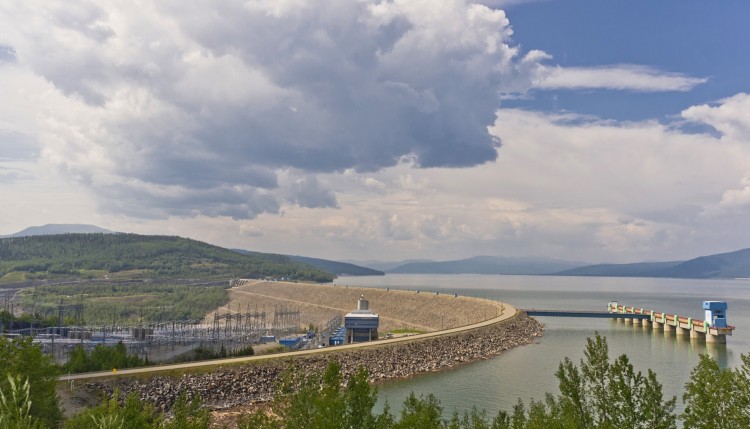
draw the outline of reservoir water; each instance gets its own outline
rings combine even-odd
[[[665,396],[678,395],[677,411],[682,413],[683,407],[680,395],[692,369],[697,364],[700,353],[709,353],[724,367],[737,367],[740,363],[740,354],[750,353],[750,279],[724,280],[527,276],[451,275],[389,275],[368,277],[339,277],[336,284],[452,293],[503,301],[522,308],[606,311],[609,300],[617,300],[622,305],[638,307],[703,319],[702,301],[707,300],[728,301],[727,322],[738,327],[725,345],[706,344],[674,335],[666,336],[662,331],[603,319],[538,317],[545,326],[544,335],[531,345],[515,349],[494,358],[461,366],[447,371],[425,374],[403,380],[387,382],[379,386],[378,411],[387,400],[393,411],[398,411],[403,401],[412,391],[418,394],[435,393],[448,415],[455,410],[461,413],[475,405],[492,416],[500,409],[509,411],[519,398],[527,402],[530,398],[543,399],[545,392],[557,393],[557,379],[553,376],[559,364],[567,355],[577,363],[582,357],[586,339],[598,332],[607,337],[611,358],[626,353],[636,369],[645,372],[649,368],[653,369],[664,388]],[[377,311],[377,303],[371,302],[372,309]]]

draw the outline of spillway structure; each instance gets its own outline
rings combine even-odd
[[[703,301],[704,319],[700,319],[640,308],[624,306],[615,301],[608,302],[607,310],[611,314],[616,315],[627,324],[639,325],[661,330],[667,333],[673,333],[679,336],[688,336],[692,339],[699,340],[704,340],[708,343],[726,344],[727,336],[731,336],[736,326],[727,324],[727,303],[723,301]]]

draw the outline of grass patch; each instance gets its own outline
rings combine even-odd
[[[101,303],[116,304],[127,304],[136,305],[153,302],[160,297],[155,294],[134,294],[136,295],[121,296],[117,296],[97,297],[89,299],[89,302],[93,304]]]
[[[394,334],[420,334],[425,333],[425,331],[417,329],[409,328],[401,328],[397,329],[394,329],[388,332],[390,332]]]
[[[89,270],[83,269],[79,271],[80,276],[86,278],[104,278],[109,272],[106,270]]]
[[[14,271],[6,274],[0,278],[0,283],[6,283],[21,282],[27,280],[27,273],[25,272]]]
[[[225,285],[195,285],[166,282],[151,281],[151,282],[117,283],[108,282],[45,286],[40,286],[23,290],[19,295],[20,304],[28,312],[34,311],[42,317],[55,316],[61,299],[64,304],[82,304],[82,319],[87,324],[109,324],[116,323],[155,322],[181,320],[200,320],[209,312],[229,301]],[[66,320],[66,324],[76,324],[81,321]],[[65,314],[66,319],[74,315]]]
[[[148,277],[154,272],[148,269],[135,269],[133,270],[126,270],[108,273],[107,276],[110,279],[132,279]]]
[[[229,268],[229,265],[224,263],[219,263],[204,261],[200,262],[190,264],[190,268],[197,269],[203,269],[207,270],[214,269],[224,269]]]
[[[281,345],[270,347],[257,354],[260,355],[267,355],[280,353],[284,352],[289,351],[289,349]]]

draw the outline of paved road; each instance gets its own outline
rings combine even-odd
[[[169,365],[117,370],[116,376],[124,376],[140,374],[154,373],[205,367],[227,365],[248,362],[283,358],[313,354],[332,353],[347,350],[413,341],[434,337],[442,336],[475,329],[491,325],[514,317],[517,313],[517,308],[505,303],[500,303],[502,309],[500,316],[481,322],[450,329],[384,340],[315,349],[264,355],[203,361]],[[106,371],[62,376],[59,381],[86,380],[110,377],[116,375],[111,371]]]

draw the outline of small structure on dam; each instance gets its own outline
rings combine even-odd
[[[349,343],[364,342],[378,339],[379,315],[369,309],[369,303],[362,294],[358,301],[357,309],[345,315],[344,320],[344,326],[346,330],[347,339]]]
[[[720,328],[726,328],[727,326],[726,317],[727,303],[722,301],[703,301],[703,308],[705,311],[705,321],[709,323],[709,326]]]

